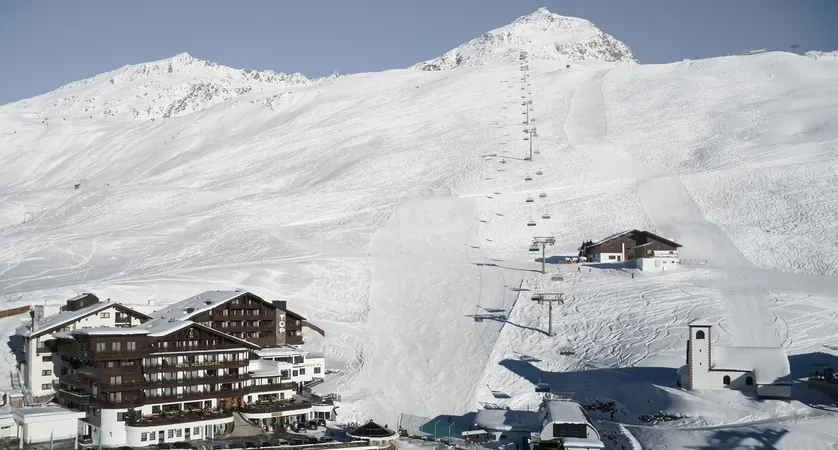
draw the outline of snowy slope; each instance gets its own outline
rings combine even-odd
[[[720,344],[787,346],[799,371],[818,352],[835,359],[836,313],[835,236],[838,160],[834,123],[838,118],[835,89],[836,64],[779,52],[650,66],[593,61],[570,66],[549,58],[530,60],[530,86],[522,86],[517,60],[491,59],[453,71],[400,70],[344,76],[323,83],[271,84],[156,121],[122,120],[55,109],[43,124],[46,95],[0,108],[0,300],[13,305],[46,302],[49,310],[77,292],[88,291],[133,304],[166,304],[208,289],[243,288],[289,304],[328,332],[326,340],[309,335],[311,348],[324,347],[331,366],[342,370],[319,388],[342,393],[341,419],[394,422],[400,412],[430,416],[465,413],[485,401],[530,406],[533,383],[540,375],[585,399],[615,399],[626,407],[625,423],[644,445],[682,446],[715,441],[730,423],[761,420],[750,427],[782,427],[793,418],[804,417],[811,428],[832,417],[800,400],[791,404],[757,403],[726,393],[685,393],[674,388],[674,369],[682,364],[687,320],[700,317],[716,323]],[[554,283],[526,249],[531,236],[551,234],[559,241],[547,256],[573,254],[581,242],[633,227],[655,230],[684,244],[685,268],[677,273],[637,278],[633,287],[627,273],[597,269],[577,275],[571,267],[567,283]],[[544,309],[529,300],[529,289],[565,291],[569,301],[556,312],[557,337],[544,338]],[[694,430],[644,429],[635,419],[658,408],[686,413]],[[528,142],[522,141],[522,96],[532,98],[538,133],[534,163],[522,161]],[[100,82],[74,86],[77,96],[133,105],[105,76]],[[558,356],[557,348],[571,344],[579,350],[577,357]],[[141,103],[160,112],[170,105],[168,98]],[[183,81],[164,73],[156,80],[175,87]],[[787,426],[789,437],[805,432],[804,425]],[[506,401],[494,397],[492,390],[510,395]]]
[[[488,60],[518,61],[521,52],[526,52],[531,59],[542,59],[562,62],[577,61],[598,61],[636,63],[636,60],[628,46],[600,30],[592,23],[583,19],[558,15],[543,7],[530,14],[519,18],[510,24],[488,32],[449,51],[440,57],[416,64],[411,68],[425,70],[446,70],[462,66],[472,66],[485,64]]]
[[[15,106],[28,116],[46,119],[45,123],[84,118],[105,118],[113,120],[140,120],[157,119],[187,114],[240,96],[247,93],[274,90],[278,87],[288,87],[315,83],[323,80],[310,80],[298,73],[290,74],[244,69],[235,69],[195,58],[184,52],[168,59],[125,67],[69,84],[49,93],[16,103]]]

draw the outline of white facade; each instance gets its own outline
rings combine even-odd
[[[677,269],[680,262],[679,258],[677,256],[677,251],[675,256],[661,254],[661,256],[657,256],[658,251],[656,251],[656,256],[649,258],[639,258],[635,259],[637,268],[644,272],[663,272]]]
[[[596,255],[595,261],[601,263],[615,263],[624,262],[625,258],[623,253],[600,253]]]
[[[28,328],[24,335],[24,340],[25,363],[20,365],[24,383],[31,392],[33,396],[38,397],[54,393],[53,386],[53,380],[59,377],[54,373],[57,368],[54,364],[50,350],[45,347],[45,342],[54,338],[56,333],[88,328],[109,327],[117,326],[116,318],[118,313],[125,319],[121,324],[133,327],[140,324],[139,320],[131,316],[122,316],[123,312],[117,311],[114,303],[98,303],[76,311],[64,311],[44,318],[34,324],[34,330]],[[40,332],[46,329],[50,329],[45,333]],[[92,310],[99,310],[86,315]]]
[[[51,407],[29,407],[14,409],[12,415],[18,429],[17,436],[26,444],[49,442],[51,437],[55,440],[76,438],[78,426],[78,420],[84,417],[86,413],[74,411],[59,407],[49,406]]]
[[[284,382],[290,381],[302,384],[308,383],[316,379],[322,379],[325,375],[325,356],[321,354],[307,352],[288,346],[283,347],[269,348],[255,351],[255,354],[261,359],[258,361],[273,361],[286,364],[281,367],[279,374]]]
[[[712,347],[711,325],[698,321],[689,323],[688,364],[679,370],[682,387],[690,389],[724,389],[751,390],[761,397],[791,398],[791,380],[788,359],[782,348],[762,347]]]

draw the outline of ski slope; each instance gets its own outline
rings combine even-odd
[[[713,322],[719,344],[786,346],[799,377],[813,358],[835,358],[836,314],[838,131],[829,125],[838,119],[838,61],[775,52],[650,66],[593,60],[570,64],[531,52],[529,86],[522,86],[519,67],[503,40],[501,51],[473,54],[481,62],[432,71],[407,69],[298,82],[259,83],[257,88],[198,102],[168,117],[77,114],[74,107],[43,106],[62,95],[60,91],[0,107],[0,298],[11,306],[46,302],[48,314],[80,290],[151,309],[208,289],[241,288],[282,301],[328,332],[325,339],[309,334],[307,347],[326,351],[329,366],[338,369],[319,389],[342,394],[341,419],[394,422],[400,412],[420,415],[463,414],[489,402],[516,407],[533,406],[532,384],[542,378],[584,400],[615,399],[627,413],[617,418],[646,448],[741,444],[759,430],[773,429],[777,448],[818,448],[835,422],[829,401],[806,391],[791,403],[755,402],[733,392],[685,392],[675,388],[675,369],[684,363],[686,322],[697,317]],[[626,271],[554,265],[557,255],[574,255],[581,242],[631,228],[649,229],[683,243],[684,268],[674,273],[631,278]],[[73,86],[76,97],[132,107],[124,93],[147,78],[126,79],[124,88],[106,91],[109,77]],[[533,290],[564,292],[567,302],[554,311],[556,337],[545,337],[546,311],[528,299]],[[567,271],[564,282],[554,282],[527,249],[531,237],[553,234],[558,244],[548,250],[549,269]],[[531,98],[538,131],[533,162],[524,161],[522,99]],[[645,428],[636,417],[664,410],[691,416],[680,425]],[[182,98],[177,87],[151,106],[154,114]],[[171,79],[164,70],[150,73],[156,83],[183,84],[184,72]],[[576,348],[576,355],[558,355],[564,345]]]

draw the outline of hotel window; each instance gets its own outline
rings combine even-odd
[[[200,427],[194,427],[194,429],[192,435],[194,436],[198,436],[200,433]]]
[[[177,437],[182,437],[182,429],[177,429],[176,432]]]
[[[119,412],[117,414],[117,421],[123,422],[124,420],[125,422],[125,413]]]
[[[48,390],[52,388],[52,385],[48,383],[44,383],[46,384],[42,384],[41,387],[42,390]]]
[[[51,362],[52,360],[51,354],[46,356],[42,356],[42,361],[45,362]]]
[[[314,367],[314,374],[317,374],[321,373],[321,368],[319,367]]]
[[[121,349],[121,342],[112,342],[111,345],[111,350],[114,351],[120,351]]]
[[[106,347],[106,344],[102,342],[98,342],[100,343],[96,343],[96,351],[104,351]]]
[[[136,342],[132,341],[130,341],[126,343],[126,350],[129,351],[135,351],[136,349]]]
[[[168,438],[173,438],[174,436],[174,431],[173,429],[169,429],[168,432]]]
[[[99,314],[100,318],[108,318],[110,317],[110,313],[108,312],[103,312]]]
[[[152,441],[156,440],[156,432],[152,431],[150,434],[149,439]],[[161,438],[162,436],[162,430],[161,432]]]
[[[52,371],[50,370],[42,370],[42,376],[50,376],[52,375]]]
[[[146,442],[148,440],[148,436],[146,432],[142,432],[141,435],[141,442]]]
[[[113,385],[118,385],[122,384],[122,376],[113,376],[111,377],[110,378],[110,384]]]
[[[116,362],[114,361],[108,361],[106,365],[107,365],[108,368],[112,368],[116,367]]]

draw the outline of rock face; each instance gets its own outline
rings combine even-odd
[[[309,79],[298,73],[288,74],[265,70],[237,69],[194,58],[185,52],[167,59],[135,65],[130,65],[86,79],[71,83],[46,94],[18,102],[15,105],[36,115],[49,116],[105,118],[112,120],[148,120],[165,118],[182,115],[197,111],[251,92],[274,90],[278,87],[286,87],[317,83],[325,79]]]
[[[449,51],[440,57],[416,64],[410,68],[425,70],[447,70],[462,66],[472,66],[481,65],[490,60],[517,60],[521,52],[526,52],[530,58],[561,61],[597,61],[621,63],[637,63],[636,59],[627,45],[600,30],[592,23],[584,19],[563,16],[552,13],[545,8],[540,8],[534,12],[519,18],[510,24],[488,32]]]

